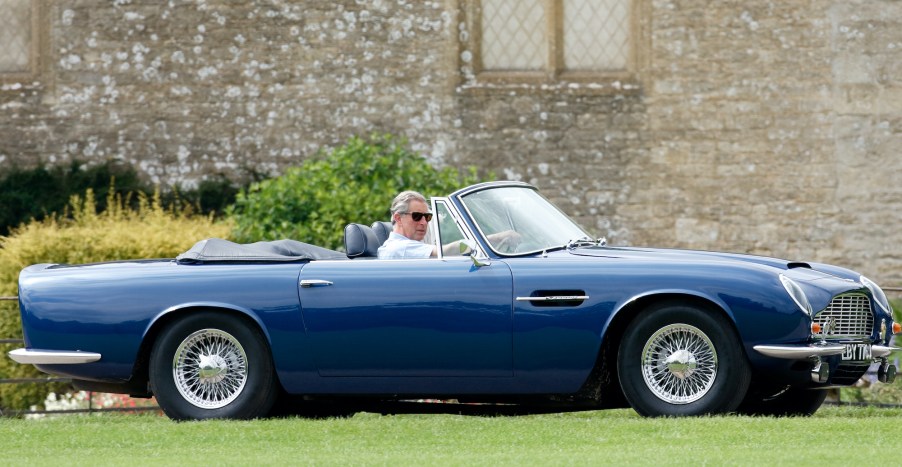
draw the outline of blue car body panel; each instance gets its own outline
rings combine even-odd
[[[462,259],[446,261],[418,260],[402,261],[348,261],[314,262],[303,268],[302,279],[327,280],[335,285],[301,289],[301,302],[312,354],[321,377],[508,377],[512,376],[511,341],[510,271],[503,267],[475,270],[469,261]]]
[[[478,269],[466,258],[400,261],[364,260],[277,264],[178,264],[172,261],[124,262],[62,267],[31,266],[21,274],[22,306],[28,347],[85,350],[105,355],[101,362],[78,366],[58,365],[41,367],[46,371],[84,379],[129,380],[141,342],[157,319],[200,307],[234,311],[257,321],[268,336],[282,383],[289,391],[325,392],[366,391],[367,380],[374,384],[372,391],[381,392],[380,378],[392,379],[397,390],[397,378],[424,379],[404,391],[430,392],[429,380],[488,378],[497,392],[569,392],[578,389],[593,367],[608,323],[633,301],[652,295],[694,296],[722,309],[734,319],[751,361],[764,360],[750,349],[758,343],[801,343],[809,337],[807,324],[767,267],[755,261],[742,262],[713,259],[703,253],[697,262],[686,261],[691,252],[655,254],[647,250],[595,248],[577,252],[557,251],[544,258],[508,258]],[[542,307],[514,298],[538,292],[583,291],[590,298],[576,305]],[[805,270],[801,275],[817,277],[825,296],[859,288],[850,282]],[[306,278],[332,281],[333,286],[301,288],[298,281]],[[26,314],[40,308],[40,320]],[[357,381],[350,389],[344,388],[351,376]],[[735,283],[747,282],[755,287],[737,288]],[[103,287],[103,297],[94,291]]]

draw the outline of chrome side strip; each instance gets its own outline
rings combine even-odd
[[[101,354],[92,352],[75,351],[42,350],[21,348],[8,352],[9,357],[18,363],[27,364],[81,364],[94,362],[101,359]]]
[[[535,301],[539,302],[546,301],[567,301],[584,300],[588,300],[590,296],[550,296],[528,297],[516,297],[516,301]]]
[[[753,348],[760,353],[769,357],[789,359],[805,359],[811,357],[838,355],[842,354],[846,347],[842,345],[800,345],[796,346],[788,345],[756,345]]]

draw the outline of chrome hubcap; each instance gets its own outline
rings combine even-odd
[[[673,375],[681,380],[683,380],[691,376],[698,366],[697,362],[693,354],[686,350],[678,350],[664,360],[667,368]]]
[[[698,328],[685,324],[673,324],[660,329],[650,337],[643,348],[642,357],[642,372],[645,383],[655,396],[664,401],[673,404],[688,404],[701,398],[709,391],[714,382],[718,367],[716,351],[710,339]]]
[[[248,370],[247,355],[238,340],[228,333],[217,329],[204,329],[189,335],[180,345],[176,351],[173,360],[173,373],[175,384],[180,394],[191,404],[204,409],[217,409],[227,405],[240,395],[247,381]]]
[[[203,355],[199,357],[199,368],[198,375],[202,384],[211,384],[218,383],[225,379],[228,365],[225,359],[218,355]]]

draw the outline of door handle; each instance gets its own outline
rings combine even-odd
[[[584,295],[562,295],[560,296],[549,296],[527,297],[516,297],[517,301],[550,302],[570,301],[581,300],[588,300],[590,296]]]
[[[325,280],[311,279],[310,279],[300,281],[300,286],[304,288],[319,287],[329,286],[333,285],[333,282]]]

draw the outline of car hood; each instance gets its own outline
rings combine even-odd
[[[744,254],[691,250],[634,247],[616,247],[601,246],[597,247],[586,247],[569,250],[570,254],[578,256],[601,257],[662,262],[696,263],[701,262],[718,262],[755,264],[774,269],[778,272],[793,270],[793,274],[796,278],[809,281],[824,278],[839,278],[845,280],[858,280],[857,274],[845,269],[818,263],[801,262],[769,257]]]

